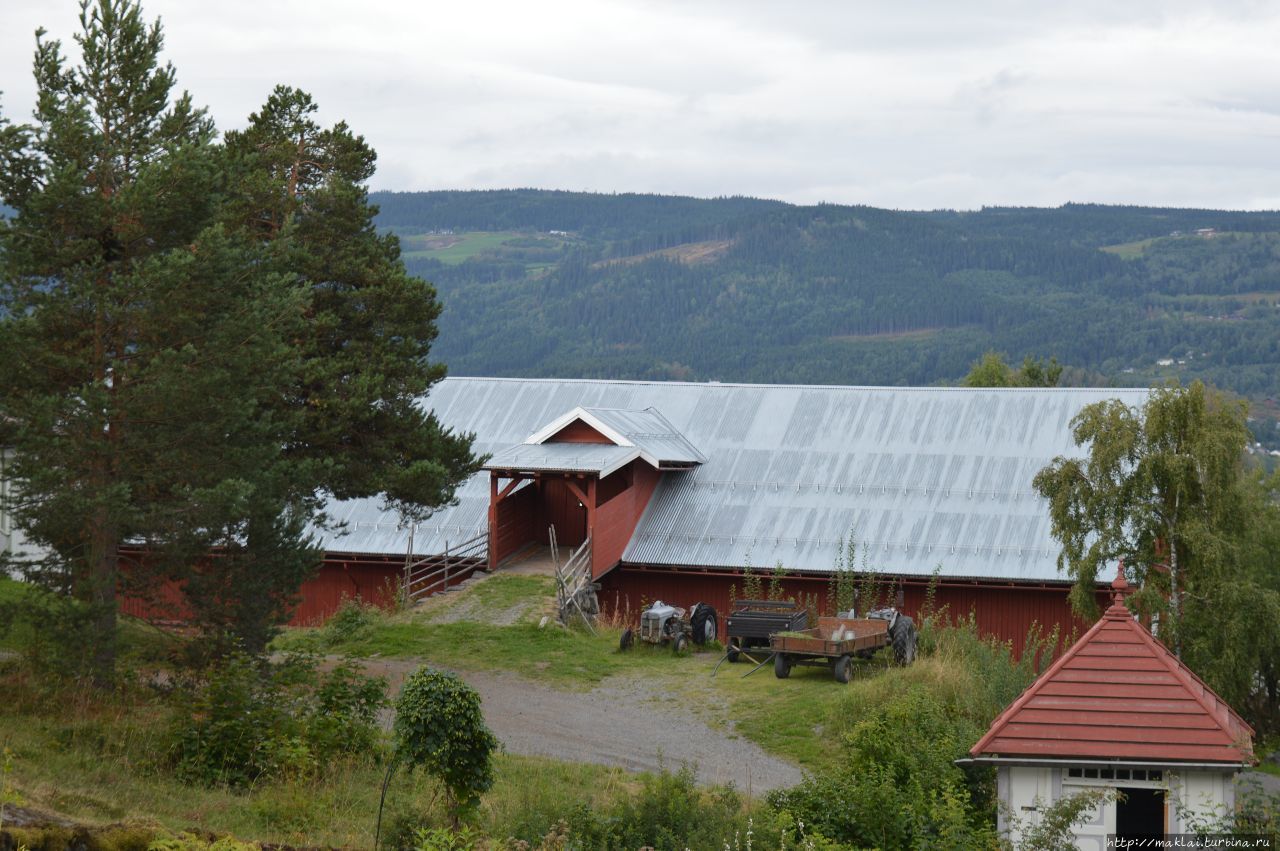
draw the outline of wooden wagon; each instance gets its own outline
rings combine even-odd
[[[816,627],[800,631],[776,633],[770,637],[770,647],[773,652],[775,675],[781,679],[788,677],[793,667],[797,665],[830,666],[835,679],[843,684],[849,682],[852,676],[853,657],[867,658],[883,647],[894,644],[897,649],[891,630],[901,621],[902,628],[910,631],[910,658],[898,660],[909,662],[914,656],[914,628],[908,617],[846,618],[826,617],[820,618]]]

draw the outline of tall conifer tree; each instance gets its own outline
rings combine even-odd
[[[186,93],[174,98],[174,69],[161,63],[162,33],[128,0],[94,0],[81,6],[80,65],[69,67],[59,44],[38,33],[35,65],[38,99],[33,123],[17,125],[0,118],[0,198],[17,212],[0,230],[0,399],[5,443],[14,449],[15,520],[47,554],[27,567],[29,575],[68,601],[82,660],[103,683],[112,677],[117,593],[126,580],[132,593],[155,592],[166,579],[185,583],[194,618],[210,635],[262,647],[317,557],[305,538],[308,522],[322,522],[325,498],[384,494],[407,511],[420,514],[450,499],[457,484],[476,469],[469,438],[447,432],[414,404],[444,372],[426,359],[439,310],[432,287],[404,274],[395,240],[377,235],[363,185],[373,168],[373,152],[342,125],[324,132],[309,121],[315,106],[300,92],[280,88],[246,130],[219,144],[212,124]],[[140,547],[147,557],[121,570],[129,548]],[[214,544],[219,558],[198,564]]]

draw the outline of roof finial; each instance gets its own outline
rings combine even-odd
[[[1118,563],[1116,576],[1111,585],[1113,592],[1113,605],[1116,606],[1124,607],[1124,600],[1130,592],[1130,587],[1124,575],[1124,560],[1122,557]]]

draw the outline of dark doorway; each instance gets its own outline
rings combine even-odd
[[[586,539],[587,513],[578,496],[567,485],[564,480],[548,477],[542,481],[543,508],[545,519],[545,525],[554,525],[559,545],[567,547],[576,547]],[[585,491],[587,487],[585,480],[579,483],[579,488]],[[540,530],[543,537],[547,533],[544,528]]]
[[[1148,837],[1159,837],[1165,835],[1165,808],[1164,789],[1122,788],[1118,790],[1124,796],[1116,803],[1116,834],[1118,838],[1134,839]]]

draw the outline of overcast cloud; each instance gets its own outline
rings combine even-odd
[[[147,0],[145,12],[162,18],[178,79],[225,129],[240,126],[278,82],[311,91],[326,121],[345,119],[380,152],[374,188],[402,190],[517,187],[773,197],[803,203],[826,201],[909,209],[993,205],[1056,205],[1069,201],[1260,209],[1280,209],[1280,4],[1243,2],[898,3],[670,2],[609,1],[478,3],[292,0]],[[0,0],[0,105],[10,119],[26,119],[33,101],[30,62],[37,25],[69,44],[78,11],[73,0]]]

